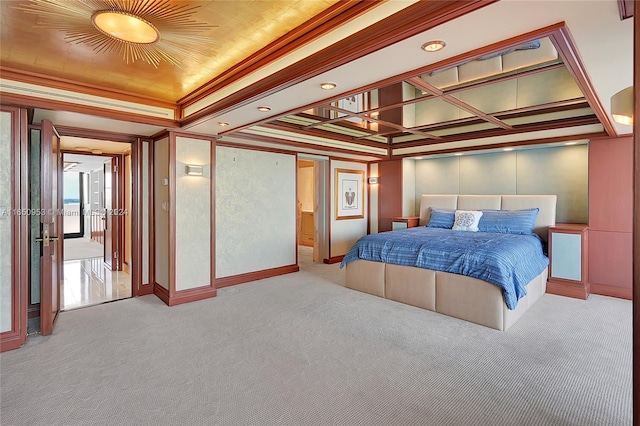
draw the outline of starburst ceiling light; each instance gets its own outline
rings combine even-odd
[[[140,60],[157,67],[163,60],[179,67],[182,60],[197,61],[198,54],[206,53],[206,47],[213,42],[207,32],[218,26],[197,22],[192,18],[199,6],[183,2],[171,4],[170,0],[146,0],[142,1],[122,0],[30,0],[29,4],[17,8],[39,16],[38,26],[62,31],[66,33],[65,41],[76,43],[82,43],[91,46],[96,53],[118,53],[128,64]]]

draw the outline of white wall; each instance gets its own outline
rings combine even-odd
[[[218,146],[216,150],[215,186],[216,190],[215,220],[216,224],[216,278],[231,276],[296,264],[296,213],[297,209],[296,176],[297,168],[295,155]]]
[[[402,194],[402,216],[414,216],[419,209],[416,211],[416,168],[414,159],[403,159],[402,164],[403,183]]]
[[[541,148],[504,152],[446,157],[416,161],[416,207],[419,208],[420,194],[556,194],[558,197],[556,222],[588,223],[588,145],[576,145],[547,148]]]
[[[175,235],[176,253],[176,291],[211,285],[210,265],[212,261],[211,248],[211,141],[182,137],[176,137],[176,196],[175,203],[176,225]],[[187,176],[186,171],[186,164],[203,166],[203,176]]]
[[[367,213],[368,197],[366,187],[364,191],[363,209],[365,217],[360,219],[348,219],[336,220],[336,169],[342,169],[364,171],[364,177],[363,184],[366,185],[367,177],[367,164],[343,161],[331,161],[330,185],[331,191],[331,229],[330,227],[331,239],[330,256],[333,257],[344,255],[359,238],[366,235],[367,231],[368,211]]]

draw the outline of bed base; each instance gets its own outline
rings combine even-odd
[[[444,314],[499,330],[505,331],[518,321],[526,311],[538,301],[545,292],[548,272],[547,268],[526,286],[528,295],[519,300],[516,310],[509,310],[505,304],[501,289],[497,286],[482,280],[455,274],[408,266],[402,266],[364,260],[356,260],[346,265],[346,287],[388,299]]]

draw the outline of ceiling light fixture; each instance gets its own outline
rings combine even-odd
[[[628,125],[633,125],[634,101],[633,85],[618,92],[611,97],[611,111],[613,119],[618,123]]]
[[[156,42],[159,38],[158,30],[149,22],[139,17],[129,13],[118,11],[112,11],[104,10],[93,13],[92,20],[93,25],[100,31],[107,35],[129,43],[147,44]]]
[[[229,125],[229,123],[228,122],[221,121],[217,123],[219,124],[218,125],[222,127],[230,126]]]
[[[257,107],[258,110],[262,112],[268,112],[272,109],[270,107],[266,106],[261,106]]]
[[[568,146],[575,145],[578,143],[576,142],[567,142],[563,145]]]
[[[188,6],[163,0],[147,0],[143,2],[124,0],[102,0],[80,1],[54,0],[30,0],[28,5],[15,7],[28,13],[38,15],[37,26],[63,31],[66,35],[65,40],[72,43],[89,45],[96,54],[117,53],[127,64],[140,60],[157,67],[163,61],[179,67],[181,62],[187,60],[196,62],[198,55],[207,53],[209,45],[214,42],[209,31],[217,26],[195,21],[193,17],[200,6]]]
[[[321,83],[320,86],[323,90],[332,90],[336,88],[337,86],[337,84],[332,82],[323,82],[325,83]]]
[[[442,40],[434,40],[426,43],[421,46],[421,49],[427,52],[436,52],[441,50],[446,46],[446,42]]]
[[[503,151],[512,151],[515,149],[513,148],[504,148]]]

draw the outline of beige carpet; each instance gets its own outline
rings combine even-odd
[[[5,425],[382,425],[632,425],[631,389],[632,355],[631,301],[595,296],[585,301],[546,294],[510,331],[502,332],[344,288],[344,272],[335,265],[312,264],[295,273],[222,289],[215,298],[169,308],[153,295],[62,313],[52,337],[33,336],[25,347],[1,355],[0,424]]]
[[[100,257],[104,257],[104,246],[94,241],[92,241],[88,238],[66,238],[64,241],[64,261]]]

